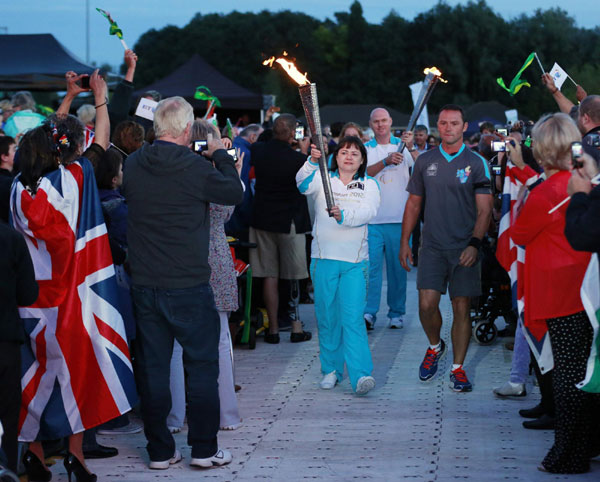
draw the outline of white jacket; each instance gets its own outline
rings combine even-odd
[[[313,197],[315,209],[315,215],[312,233],[313,237],[311,256],[315,258],[330,259],[356,263],[368,259],[368,223],[376,215],[380,202],[380,192],[378,184],[374,179],[368,176],[353,180],[347,185],[342,184],[338,172],[329,172],[335,204],[341,208],[343,218],[338,222],[328,214],[322,182],[318,164],[311,161],[310,156],[296,175],[296,182],[299,190],[302,194]]]

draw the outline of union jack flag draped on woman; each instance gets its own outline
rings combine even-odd
[[[496,255],[499,262],[508,273],[511,280],[513,307],[518,311],[518,321],[522,326],[525,337],[537,361],[542,373],[546,373],[554,367],[554,362],[550,340],[545,323],[537,323],[533,326],[524,326],[524,313],[525,301],[523,281],[523,273],[526,251],[524,247],[516,245],[510,237],[509,230],[515,221],[521,208],[525,202],[530,189],[542,180],[538,174],[528,166],[521,170],[508,161],[506,167],[502,198],[502,207]]]
[[[137,398],[128,347],[122,318],[117,309],[117,289],[112,258],[91,163],[84,157],[75,162],[51,172],[41,178],[35,195],[27,190],[18,179],[14,182],[11,197],[11,214],[13,226],[25,236],[41,292],[35,305],[19,309],[29,339],[23,348],[22,404],[20,419],[20,440],[27,441],[60,438],[98,425],[129,411]]]

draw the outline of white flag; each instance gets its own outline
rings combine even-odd
[[[565,81],[567,80],[568,76],[567,72],[560,67],[558,63],[555,62],[552,69],[550,73],[556,87],[560,90]]]
[[[425,82],[423,81],[421,82],[417,82],[409,86],[412,95],[413,105],[416,103],[422,88],[425,86]],[[429,132],[429,123],[428,119],[427,106],[425,105],[418,119],[417,120],[417,124],[425,125]]]
[[[505,115],[507,122],[513,124],[517,122],[518,120],[518,111],[515,109],[505,110]]]

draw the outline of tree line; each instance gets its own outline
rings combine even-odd
[[[466,106],[479,101],[496,100],[532,118],[556,109],[556,104],[540,82],[541,72],[536,62],[523,75],[532,85],[512,97],[497,85],[496,78],[501,76],[508,84],[532,50],[537,52],[547,71],[556,60],[589,93],[600,93],[600,28],[588,29],[578,27],[566,11],[556,8],[537,11],[507,20],[493,11],[484,0],[462,5],[450,6],[442,1],[410,22],[393,9],[379,25],[365,21],[361,2],[354,1],[347,12],[335,12],[335,19],[317,19],[302,13],[289,11],[252,13],[196,14],[185,27],[168,26],[160,30],[152,29],[143,34],[134,47],[140,58],[136,73],[136,85],[142,87],[167,75],[197,53],[224,74],[252,91],[277,95],[277,103],[286,111],[301,112],[301,106],[296,87],[279,68],[273,70],[262,66],[262,59],[287,51],[302,71],[308,72],[310,81],[318,83],[319,104],[381,103],[408,113],[413,109],[408,85],[424,78],[422,70],[435,64],[449,82],[438,86],[430,101],[430,113],[448,102]],[[562,91],[574,101],[574,86],[568,81]]]

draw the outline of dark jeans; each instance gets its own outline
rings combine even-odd
[[[21,345],[16,342],[0,342],[0,389],[2,394],[0,397],[0,418],[4,431],[1,447],[5,454],[7,459],[7,467],[11,470],[17,472],[18,444],[18,430],[19,414],[21,403]]]
[[[152,461],[164,461],[172,457],[175,450],[175,442],[167,426],[166,420],[171,408],[171,396],[169,387],[170,367],[174,338],[183,347],[183,362],[188,378],[188,443],[192,448],[192,458],[207,458],[215,455],[218,449],[217,439],[220,417],[220,406],[217,381],[219,372],[218,347],[220,332],[220,322],[210,285],[206,283],[191,288],[171,290],[133,285],[131,290],[137,326],[136,349],[138,390],[141,397],[141,411],[149,456]]]

